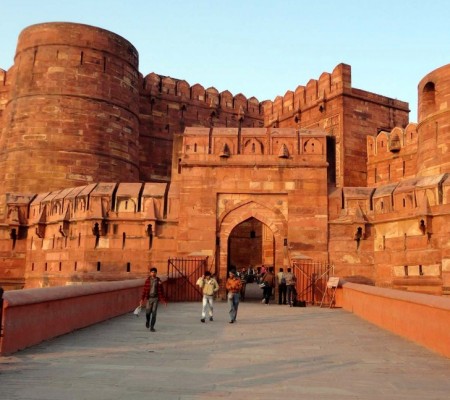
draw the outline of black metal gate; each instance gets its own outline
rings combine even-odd
[[[305,301],[310,304],[320,303],[326,290],[327,284],[329,277],[333,275],[334,271],[334,265],[320,262],[316,262],[309,260],[292,260],[293,268],[293,272],[296,278],[296,287],[298,295],[298,300]]]
[[[197,280],[202,276],[207,269],[207,265],[208,257],[204,257],[200,258],[172,258],[168,260],[168,264],[167,275],[168,277],[166,289],[166,293],[169,301],[173,302],[192,301],[200,301],[202,298],[202,291],[196,284]]]

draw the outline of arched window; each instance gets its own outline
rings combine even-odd
[[[426,83],[423,89],[421,102],[422,108],[422,112],[426,114],[433,112],[434,112],[436,104],[435,103],[436,99],[435,98],[435,85],[433,82],[429,82],[427,83]]]

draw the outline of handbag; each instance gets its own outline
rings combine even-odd
[[[137,316],[138,317],[142,309],[142,307],[140,304],[133,312],[133,314]]]
[[[260,284],[259,285],[260,288],[264,288],[264,287],[268,286],[268,283],[264,281],[265,282],[263,282]]]

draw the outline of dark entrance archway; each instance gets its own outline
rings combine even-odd
[[[252,200],[246,200],[223,212],[218,219],[218,227],[219,237],[217,238],[218,248],[216,263],[216,268],[220,280],[223,284],[227,278],[227,273],[229,266],[229,238],[233,230],[242,223],[253,218],[263,225],[263,233],[267,232],[271,239],[270,256],[272,262],[263,258],[269,264],[276,265],[288,265],[288,259],[285,244],[287,241],[287,222],[283,214],[278,210],[274,208],[268,207],[260,202]],[[224,283],[221,287],[221,295],[225,296]],[[266,258],[267,254],[263,251],[262,253]]]
[[[259,273],[262,265],[274,265],[275,253],[274,236],[270,228],[256,218],[250,217],[233,228],[228,238],[228,270],[233,269],[246,276],[245,300],[260,299],[262,294],[261,290],[257,283],[257,272]]]

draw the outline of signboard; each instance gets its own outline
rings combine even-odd
[[[327,288],[337,288],[339,283],[339,277],[330,277],[327,283]]]

